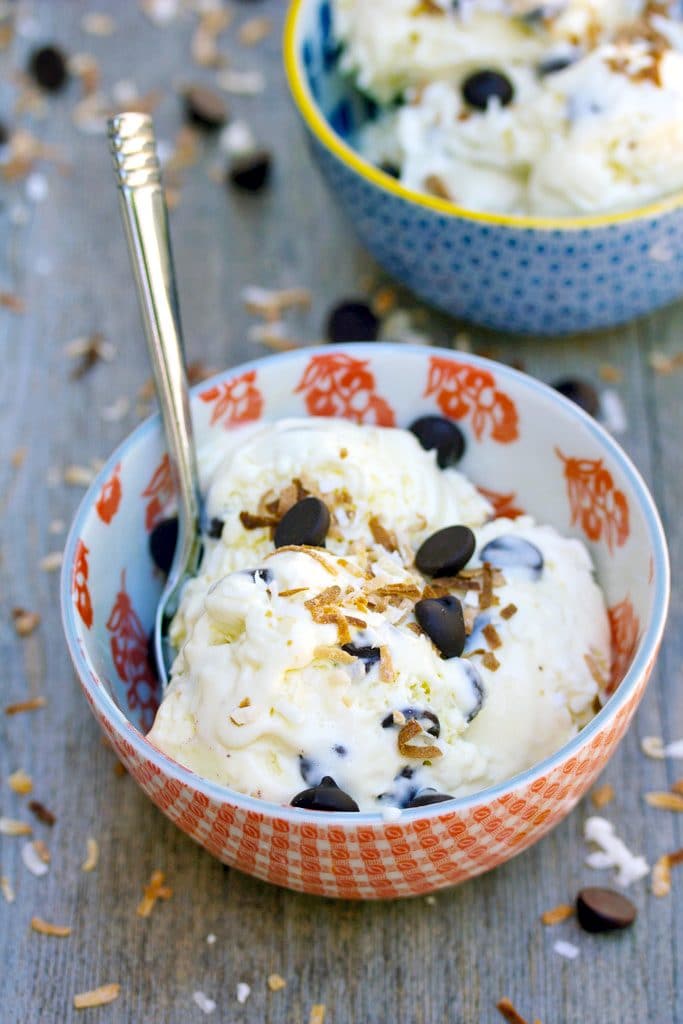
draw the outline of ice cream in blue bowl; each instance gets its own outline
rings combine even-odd
[[[638,9],[623,0],[565,0],[549,7],[532,0],[470,0],[456,5],[443,0],[291,0],[285,35],[285,62],[290,88],[316,158],[334,196],[350,217],[364,245],[388,272],[429,303],[462,319],[504,331],[558,335],[610,327],[655,310],[683,295],[683,27],[677,7],[650,3]]]

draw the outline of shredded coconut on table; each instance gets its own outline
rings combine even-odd
[[[584,828],[585,841],[595,843],[600,849],[589,854],[585,861],[589,867],[600,870],[612,867],[617,870],[615,878],[617,884],[626,887],[649,874],[650,868],[643,856],[633,854],[621,839],[616,836],[613,825],[605,819],[597,816],[592,816],[586,820]]]
[[[208,997],[201,991],[196,991],[193,995],[193,1000],[203,1013],[210,1014],[214,1012],[216,1008],[216,1002]]]
[[[561,940],[557,940],[553,946],[553,950],[559,955],[567,959],[574,960],[579,956],[580,949],[577,946],[567,941]]]
[[[244,982],[238,982],[236,990],[236,997],[239,1004],[245,1004],[251,992],[251,986]]]

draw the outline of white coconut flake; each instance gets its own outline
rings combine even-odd
[[[221,133],[219,140],[219,145],[222,151],[229,155],[240,155],[253,152],[257,146],[256,139],[249,125],[244,120],[236,120],[228,123]]]
[[[565,940],[557,940],[553,945],[553,950],[559,955],[567,959],[574,960],[579,956],[579,947]]]
[[[393,806],[385,806],[382,811],[382,817],[385,822],[394,822],[399,820],[402,813],[401,808]]]
[[[608,430],[614,435],[619,435],[625,433],[628,427],[628,421],[622,400],[618,393],[612,389],[605,389],[600,396],[600,405],[601,419],[604,426]]]
[[[25,193],[28,200],[34,203],[40,203],[46,200],[49,190],[47,179],[44,175],[37,173],[32,173],[27,178],[25,184]]]
[[[621,839],[615,835],[614,826],[606,819],[596,816],[591,816],[586,821],[584,827],[584,839],[597,845],[600,849],[587,855],[586,863],[589,867],[599,870],[610,868],[616,868],[615,881],[624,888],[649,874],[650,868],[643,856],[633,854]]]
[[[236,996],[237,1000],[240,1004],[244,1004],[247,1000],[251,992],[251,987],[245,982],[238,982],[236,990]]]
[[[243,95],[257,95],[265,91],[266,83],[264,75],[259,70],[240,70],[227,67],[218,73],[216,80],[219,87],[230,94]]]
[[[21,852],[22,860],[25,866],[34,876],[39,877],[45,875],[48,871],[48,865],[41,859],[32,842],[28,841],[22,848]]]
[[[665,756],[664,749],[664,743],[661,737],[653,736],[645,736],[641,741],[641,749],[644,754],[649,757],[655,759],[663,760]]]
[[[207,996],[201,991],[196,991],[193,995],[193,1000],[203,1013],[210,1014],[214,1012],[216,1008],[216,1002]]]
[[[206,940],[207,944],[211,945],[215,944],[216,940],[216,938],[215,934],[211,933],[207,935]]]
[[[122,106],[129,104],[138,98],[139,92],[137,85],[132,79],[121,79],[114,84],[112,88],[112,96],[116,104]]]
[[[676,759],[683,759],[683,739],[680,739],[665,746],[664,751],[665,757],[668,757]]]

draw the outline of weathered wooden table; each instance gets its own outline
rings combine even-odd
[[[25,311],[0,310],[0,644],[2,705],[43,694],[48,701],[40,711],[0,717],[0,814],[30,821],[27,800],[7,787],[8,774],[22,768],[34,778],[34,796],[58,816],[53,828],[34,822],[34,832],[48,844],[53,859],[44,878],[32,877],[21,861],[22,838],[0,835],[0,870],[17,894],[12,904],[0,898],[0,1020],[5,1024],[44,1024],[74,1020],[73,993],[120,981],[121,996],[108,1007],[85,1011],[85,1020],[182,1024],[204,1018],[192,995],[199,989],[218,1003],[212,1019],[223,1022],[307,1022],[313,1004],[326,1004],[328,1024],[496,1022],[496,1002],[507,994],[526,1017],[549,1024],[683,1021],[683,867],[670,897],[656,900],[645,881],[632,888],[641,913],[634,929],[614,936],[587,936],[571,921],[548,929],[538,915],[603,877],[586,868],[582,826],[591,805],[580,807],[542,843],[492,874],[428,900],[363,905],[322,901],[269,887],[221,866],[166,821],[128,777],[119,777],[74,678],[61,634],[57,575],[39,567],[44,555],[59,549],[81,492],[63,481],[63,468],[105,456],[136,423],[136,396],[148,369],[105,140],[78,130],[72,120],[78,85],[48,102],[46,111],[13,115],[14,73],[38,41],[56,41],[70,53],[94,53],[106,92],[163,90],[157,116],[159,136],[171,144],[182,121],[176,88],[187,80],[213,82],[214,72],[192,63],[189,46],[197,17],[187,13],[162,27],[152,23],[132,0],[103,0],[94,7],[75,0],[18,2],[18,33],[3,55],[2,96],[4,120],[64,149],[68,174],[50,162],[37,164],[33,177],[2,183],[0,290],[21,297]],[[383,280],[334,206],[311,164],[283,79],[279,42],[284,0],[235,4],[236,24],[266,13],[274,21],[272,34],[252,50],[239,46],[234,25],[218,42],[237,68],[262,69],[268,81],[265,94],[229,101],[277,156],[272,187],[258,196],[240,196],[211,179],[222,158],[211,142],[186,174],[172,226],[189,359],[220,368],[263,352],[248,338],[249,318],[240,295],[246,285],[307,285],[315,295],[310,315],[290,321],[293,335],[311,343],[320,337],[325,311],[337,298],[366,293]],[[618,392],[628,416],[621,440],[653,488],[670,538],[675,585],[669,630],[654,679],[633,727],[606,773],[617,799],[604,811],[630,846],[653,861],[683,844],[680,816],[646,807],[643,791],[668,788],[677,765],[645,758],[638,743],[643,735],[683,736],[680,657],[683,595],[677,576],[683,565],[683,406],[680,375],[653,372],[651,354],[680,352],[683,307],[678,306],[631,327],[592,338],[518,340],[469,329],[472,349],[522,364],[545,381],[575,372]],[[73,380],[67,342],[100,331],[115,348],[115,358]],[[174,894],[145,920],[135,914],[143,887],[154,869],[163,869]],[[439,343],[450,344],[459,325],[419,310],[416,321]],[[112,15],[115,31],[106,37],[84,33],[82,15],[92,9]],[[26,638],[16,636],[11,611],[18,606],[42,614],[42,624]],[[32,915],[73,927],[69,938],[52,938],[29,930]],[[99,841],[99,865],[91,874],[80,871],[88,835]],[[567,961],[552,949],[559,937],[579,946],[579,958]],[[273,994],[265,982],[271,971],[283,975],[287,987]],[[235,998],[239,981],[252,987],[244,1005]],[[415,312],[415,300],[401,294],[401,305]]]

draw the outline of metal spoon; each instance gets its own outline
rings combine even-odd
[[[176,285],[171,250],[166,202],[162,189],[153,120],[148,114],[123,113],[108,120],[108,132],[119,191],[120,206],[131,259],[167,446],[178,495],[178,536],[172,565],[156,611],[154,634],[154,651],[162,692],[166,688],[174,651],[165,637],[167,625],[177,609],[181,589],[186,580],[196,573],[201,553],[201,504]]]

